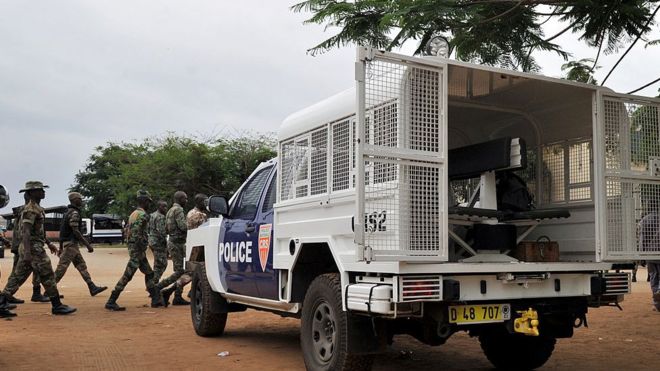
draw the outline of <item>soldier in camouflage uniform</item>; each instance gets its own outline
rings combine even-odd
[[[195,207],[188,212],[186,219],[187,229],[190,230],[197,228],[208,220],[207,207],[208,197],[205,195],[200,193],[195,195]],[[171,287],[161,291],[164,303],[165,306],[169,305],[169,298],[174,291],[181,292],[186,285],[191,282],[192,278],[189,272],[186,272],[178,278],[175,284]],[[175,297],[172,305],[185,305],[189,304],[187,301],[183,300],[183,302]],[[187,296],[190,297],[190,291]],[[185,248],[184,250],[184,256],[185,254]]]
[[[4,318],[15,317],[17,313],[11,312],[11,309],[14,309],[16,306],[12,304],[8,303],[5,297],[0,295],[0,318]],[[6,207],[9,202],[10,198],[8,193],[4,186],[0,185],[0,208]],[[4,227],[2,231],[2,236],[0,236],[0,244],[3,244],[0,246],[3,250],[3,256],[4,254],[4,248],[8,241],[4,237]]]
[[[10,277],[15,274],[16,269],[19,259],[19,247],[22,239],[21,234],[21,229],[22,223],[21,216],[24,206],[29,203],[29,197],[27,193],[24,193],[25,205],[17,207],[13,209],[14,219],[14,224],[11,245],[11,252],[14,253],[12,271]],[[41,294],[40,286],[41,286],[39,275],[37,271],[33,271],[32,276],[32,281],[33,293],[31,299],[32,302],[51,302],[49,297]],[[8,295],[7,300],[9,303],[20,304],[24,303],[24,300],[17,298],[12,295]]]
[[[187,305],[191,304],[182,297],[182,293],[184,284],[175,284],[185,273],[183,263],[185,256],[185,245],[187,234],[187,225],[184,211],[182,205],[187,204],[187,195],[181,191],[177,191],[174,195],[174,204],[168,211],[166,217],[166,228],[169,236],[168,245],[168,251],[172,259],[174,271],[170,276],[158,283],[158,289],[162,289],[172,285],[172,287],[162,291],[165,306],[168,304],[169,297],[174,290],[175,292],[175,297],[172,303],[174,305]]]
[[[150,215],[148,231],[149,247],[150,247],[154,256],[154,281],[158,282],[167,267],[167,235],[166,230],[165,215],[167,212],[168,203],[162,200],[158,202],[158,209]]]
[[[44,248],[46,244],[52,253],[57,253],[58,249],[46,238],[44,227],[45,215],[43,209],[40,205],[40,201],[45,198],[45,185],[38,181],[29,181],[21,192],[27,192],[30,201],[24,208],[21,215],[22,224],[21,228],[22,242],[19,248],[19,259],[14,274],[10,277],[6,286],[1,295],[5,298],[0,300],[5,301],[7,297],[13,295],[33,271],[38,272],[42,283],[46,289],[46,293],[52,304],[52,314],[70,314],[77,310],[61,303],[54,276],[51,263]]]
[[[61,280],[70,264],[73,263],[75,267],[79,272],[87,285],[91,296],[94,296],[106,290],[106,286],[99,287],[94,284],[88,271],[86,263],[80,251],[79,246],[81,244],[85,245],[90,253],[94,251],[92,246],[83,236],[80,230],[82,219],[79,211],[83,204],[81,193],[75,192],[70,192],[68,196],[70,203],[61,224],[60,233],[60,241],[62,248],[60,252],[60,259],[55,272],[55,278],[57,283]]]
[[[106,309],[114,311],[122,311],[126,309],[118,305],[116,302],[120,294],[131,280],[138,269],[145,275],[145,285],[151,297],[151,307],[157,307],[161,305],[160,293],[156,288],[154,278],[154,273],[146,257],[146,252],[148,241],[147,229],[149,220],[149,214],[145,211],[148,207],[152,200],[149,193],[143,190],[137,191],[137,199],[138,207],[129,217],[128,224],[127,243],[129,254],[129,259],[124,273],[117,283],[110,297],[105,305]]]
[[[208,196],[199,193],[194,196],[195,207],[189,211],[186,218],[187,220],[187,227],[189,231],[198,227],[208,220],[207,208]]]

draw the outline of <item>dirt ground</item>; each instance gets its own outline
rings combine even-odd
[[[299,321],[252,310],[242,313],[230,314],[225,334],[222,338],[202,338],[195,335],[191,325],[189,307],[172,307],[165,309],[149,308],[142,275],[138,272],[117,302],[128,308],[125,312],[109,312],[103,308],[110,291],[122,273],[127,259],[126,250],[121,248],[98,248],[94,254],[83,253],[96,283],[110,286],[109,290],[92,299],[77,270],[71,266],[59,286],[64,303],[77,307],[79,312],[69,316],[51,316],[49,304],[27,303],[17,307],[18,318],[0,321],[0,370],[74,370],[180,369],[191,370],[221,369],[228,370],[299,370],[304,368],[299,343]],[[591,310],[588,318],[590,327],[577,330],[574,338],[559,340],[555,352],[543,370],[660,370],[660,313],[651,311],[649,290],[644,269],[639,271],[640,282],[634,284],[633,292],[622,305],[624,312],[612,307]],[[438,347],[426,346],[407,336],[396,337],[394,345],[375,361],[374,370],[491,370],[491,366],[481,351],[477,340],[460,333],[451,338],[446,345]],[[0,261],[2,276],[0,284],[4,288],[11,266],[11,253]],[[15,296],[29,300],[31,289],[29,281]],[[230,356],[220,357],[216,354],[227,350]]]

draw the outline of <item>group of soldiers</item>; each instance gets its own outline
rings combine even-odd
[[[166,201],[160,200],[157,204],[157,210],[150,214],[146,213],[153,201],[148,191],[141,190],[137,193],[137,209],[133,211],[129,218],[127,226],[127,243],[129,254],[129,259],[124,273],[117,283],[105,305],[106,309],[114,311],[122,311],[126,309],[116,304],[119,296],[138,269],[145,275],[145,285],[151,299],[151,307],[168,306],[170,297],[174,293],[172,305],[190,305],[188,301],[182,297],[183,288],[191,281],[190,275],[186,273],[183,264],[185,256],[185,245],[188,230],[196,228],[205,222],[208,218],[206,210],[207,196],[202,194],[195,195],[195,207],[185,214],[183,207],[189,201],[185,192],[179,191],[175,192],[173,205],[169,209]],[[167,257],[168,253],[173,263],[174,272],[166,278],[160,280],[167,266]],[[154,269],[152,269],[145,255],[148,247],[152,249],[154,257]]]
[[[84,237],[81,231],[82,222],[81,211],[83,196],[77,192],[68,193],[69,204],[60,229],[60,247],[55,246],[46,236],[44,229],[45,212],[40,203],[45,197],[45,189],[49,187],[38,181],[29,181],[20,192],[25,194],[25,205],[15,209],[15,225],[11,246],[14,257],[13,268],[6,286],[0,294],[0,318],[17,316],[12,310],[25,301],[13,296],[29,276],[33,274],[33,302],[52,302],[52,314],[63,315],[74,313],[76,309],[62,303],[57,285],[72,262],[88,286],[90,295],[94,296],[106,290],[107,286],[97,286],[92,280],[80,250],[82,244],[90,253],[94,251],[93,247]],[[169,209],[166,201],[158,200],[156,212],[147,214],[152,199],[148,191],[140,190],[137,194],[137,209],[130,215],[127,226],[127,240],[129,260],[122,276],[117,283],[105,305],[107,310],[122,311],[126,309],[117,304],[117,299],[138,269],[145,275],[145,284],[150,297],[152,307],[168,306],[170,297],[174,293],[172,305],[190,305],[182,296],[183,287],[191,281],[191,276],[184,271],[185,244],[188,230],[196,228],[208,219],[206,208],[207,197],[202,194],[195,195],[195,207],[185,214],[183,207],[188,201],[187,195],[181,191],[175,192],[173,205]],[[168,253],[172,260],[175,271],[169,276],[160,280],[167,266]],[[54,272],[45,247],[59,257],[59,262]],[[151,247],[154,257],[154,267],[153,271],[146,257],[146,249]],[[3,187],[4,194],[4,200],[8,202],[8,195]],[[41,295],[40,286],[44,287],[46,295]]]

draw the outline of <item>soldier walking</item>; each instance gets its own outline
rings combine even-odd
[[[15,270],[2,293],[0,303],[5,302],[7,297],[12,296],[32,272],[38,273],[52,304],[52,313],[67,315],[77,310],[61,303],[50,260],[43,246],[47,245],[52,253],[57,253],[58,249],[46,238],[44,227],[45,215],[44,210],[40,205],[40,201],[45,198],[45,185],[39,181],[28,181],[25,186],[20,192],[27,192],[30,201],[24,208],[21,214],[22,225],[21,230],[22,243],[19,248],[19,259]]]
[[[13,312],[10,311],[16,307],[14,304],[9,304],[4,297],[0,296],[0,318],[5,318],[14,317],[17,315]],[[4,186],[0,185],[0,208],[4,208],[9,202],[10,198],[8,193]],[[7,241],[4,237],[4,233],[0,238],[0,242],[3,246],[0,246],[4,251],[5,245]]]
[[[197,228],[208,220],[208,215],[206,210],[208,197],[203,194],[199,193],[195,195],[195,207],[189,211],[186,217],[187,231]],[[176,280],[175,284],[168,288],[161,291],[164,303],[165,306],[169,305],[169,298],[174,291],[182,292],[183,288],[192,280],[191,276],[189,272],[185,272]],[[186,301],[183,303],[175,298],[172,305],[186,305],[190,303]],[[190,297],[190,291],[187,296]],[[185,247],[184,249],[184,256],[185,254]]]
[[[159,290],[172,285],[172,287],[162,291],[163,300],[165,305],[168,305],[170,295],[175,291],[175,296],[172,303],[174,305],[187,305],[191,304],[182,297],[183,286],[188,283],[183,281],[177,285],[177,282],[185,273],[183,265],[183,261],[185,257],[185,246],[187,235],[187,226],[185,214],[182,205],[187,204],[187,195],[181,191],[177,191],[174,195],[174,202],[172,206],[168,211],[166,215],[166,227],[169,238],[167,245],[173,263],[174,271],[171,275],[159,282],[157,286]]]
[[[11,251],[14,255],[12,269],[10,276],[15,275],[16,267],[19,260],[19,247],[22,241],[21,232],[22,221],[21,216],[23,209],[29,202],[29,197],[27,193],[24,193],[24,198],[25,202],[23,206],[20,206],[13,209],[14,219],[14,224],[11,243]],[[50,299],[46,296],[41,294],[41,284],[38,272],[33,270],[32,275],[32,283],[33,293],[31,299],[32,302],[50,302]],[[17,298],[12,295],[8,295],[6,300],[10,303],[15,304],[23,304],[25,300]]]
[[[89,254],[94,251],[90,243],[85,239],[80,230],[82,219],[79,211],[83,204],[81,193],[76,192],[72,192],[67,195],[70,203],[61,225],[60,232],[60,241],[62,248],[60,252],[60,259],[55,272],[55,279],[57,283],[61,280],[70,264],[72,263],[79,272],[87,285],[91,296],[94,296],[106,290],[107,286],[96,286],[92,280],[87,268],[86,263],[80,251],[80,244],[86,245]]]
[[[137,201],[138,207],[129,217],[127,231],[127,243],[129,254],[129,260],[122,276],[117,283],[110,297],[105,305],[106,309],[114,311],[122,311],[126,309],[118,305],[116,301],[125,287],[131,280],[138,269],[145,275],[145,284],[151,298],[151,306],[156,307],[161,306],[159,290],[156,287],[154,279],[154,273],[146,257],[146,252],[148,241],[147,231],[149,216],[146,211],[152,200],[150,195],[147,191],[141,190],[137,192]]]
[[[154,264],[153,268],[154,272],[154,281],[158,282],[162,276],[167,266],[167,238],[165,216],[168,207],[167,202],[160,200],[158,203],[158,209],[150,215],[148,227],[148,232],[149,246],[151,249],[154,256]]]

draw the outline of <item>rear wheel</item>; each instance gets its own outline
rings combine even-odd
[[[373,355],[355,355],[349,353],[348,344],[348,313],[342,310],[341,284],[338,274],[325,274],[316,278],[311,284],[306,293],[302,310],[301,337],[301,344],[303,352],[305,365],[308,370],[370,370],[373,360]]]
[[[213,313],[212,308],[213,292],[208,282],[204,266],[200,265],[193,274],[191,294],[191,313],[193,326],[197,334],[204,337],[221,336],[225,328],[227,317],[227,313]]]
[[[506,370],[530,370],[535,369],[543,365],[551,357],[556,341],[554,337],[541,336],[535,337],[509,333],[504,327],[482,333],[479,337],[482,349],[489,360],[497,369]]]

